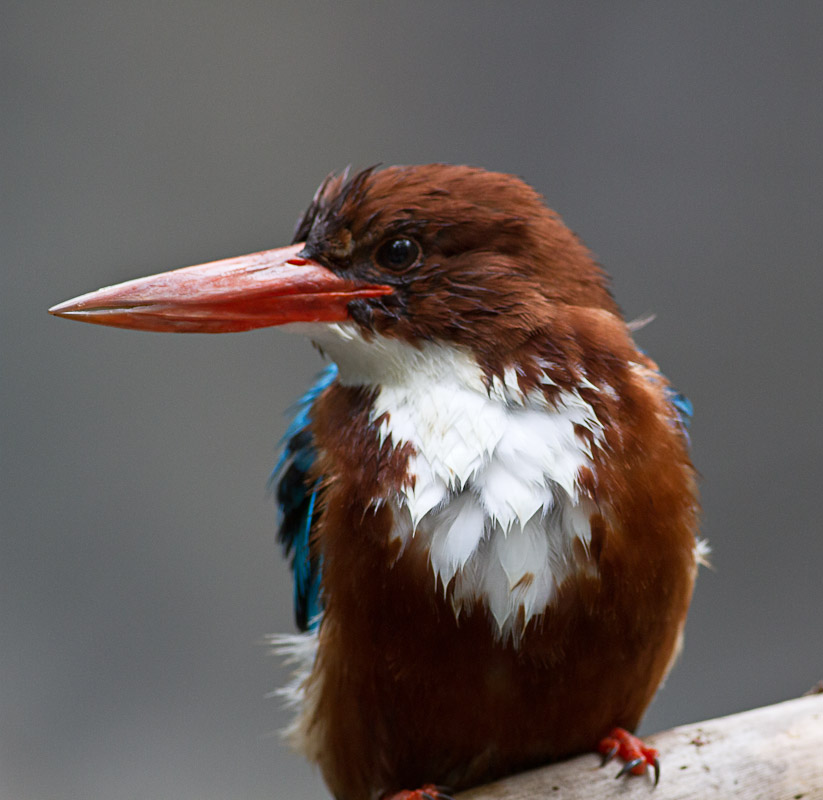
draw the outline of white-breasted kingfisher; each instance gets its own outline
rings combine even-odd
[[[280,646],[301,663],[293,685],[285,691],[298,710],[289,737],[317,765],[336,800],[421,800],[591,749],[626,761],[620,774],[659,770],[656,753],[627,732],[633,731],[679,650],[701,549],[696,536],[698,503],[686,432],[690,407],[635,344],[602,270],[585,247],[533,189],[515,177],[467,167],[435,164],[329,176],[319,188],[288,247],[163,273],[92,292],[50,309],[60,317],[156,332],[230,332],[286,324],[307,335],[333,363],[300,403],[274,478],[282,513],[279,537],[293,565],[298,635],[280,638]]]

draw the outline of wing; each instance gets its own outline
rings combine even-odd
[[[684,437],[689,447],[691,443],[688,429],[693,417],[693,405],[689,398],[671,385],[653,361],[649,359],[650,365],[654,372],[654,381],[660,380],[663,384],[665,398],[671,406],[674,412],[673,421]],[[649,320],[629,323],[630,330],[635,330],[646,325]],[[639,351],[644,357],[649,358],[643,349],[639,347]]]
[[[279,516],[279,527],[277,538],[283,549],[285,556],[290,558],[294,584],[294,608],[296,623],[301,631],[313,630],[318,626],[323,607],[321,592],[321,576],[322,560],[311,552],[310,542],[319,482],[319,478],[312,479],[309,474],[316,455],[310,427],[312,407],[319,394],[334,381],[338,369],[333,363],[321,373],[317,381],[295,406],[295,416],[283,438],[284,448],[270,479],[270,485],[275,487]]]
[[[693,416],[693,406],[689,398],[672,387],[667,385],[666,390],[666,396],[674,409],[679,426],[688,443],[689,439],[688,429]]]

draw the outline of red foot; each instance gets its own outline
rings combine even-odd
[[[654,785],[658,785],[660,774],[660,765],[657,750],[644,745],[643,741],[621,728],[614,728],[609,735],[600,741],[597,749],[603,756],[603,766],[616,756],[625,762],[616,777],[619,778],[626,774],[641,775],[645,774],[648,767],[654,769]]]
[[[425,784],[422,788],[412,791],[407,790],[384,796],[383,800],[452,800],[452,798],[444,793],[443,787],[438,787],[432,784]]]

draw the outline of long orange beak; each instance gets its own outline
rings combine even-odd
[[[58,316],[102,325],[152,331],[217,333],[242,331],[294,322],[339,322],[349,319],[348,305],[352,300],[382,296],[393,292],[388,286],[357,283],[340,277],[319,263],[298,255],[304,245],[300,243],[290,246],[180,269],[130,281],[89,293],[52,307],[48,312]]]

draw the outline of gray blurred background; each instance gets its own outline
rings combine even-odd
[[[0,566],[0,797],[12,800],[318,800],[326,795],[319,777],[275,735],[287,718],[269,693],[287,674],[257,641],[267,632],[292,630],[289,580],[274,543],[274,510],[264,488],[289,406],[323,363],[305,341],[274,330],[216,337],[143,334],[75,324],[47,316],[45,308],[74,295],[139,275],[284,244],[321,178],[333,168],[443,160],[517,173],[537,187],[613,274],[616,296],[628,315],[658,314],[637,338],[695,403],[694,458],[703,476],[704,534],[712,543],[714,569],[701,572],[682,657],[646,718],[644,732],[796,697],[823,676],[820,498],[823,205],[823,3],[539,3],[7,2],[0,12],[2,107],[2,318],[2,526]]]

